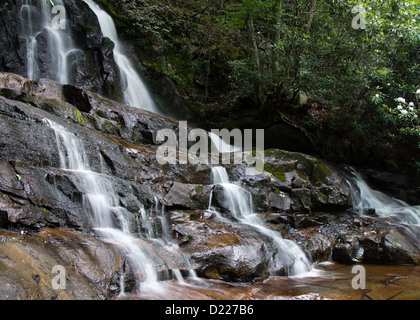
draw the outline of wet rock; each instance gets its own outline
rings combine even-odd
[[[208,278],[229,281],[237,281],[246,282],[265,277],[268,275],[269,262],[275,251],[274,247],[268,244],[270,242],[265,237],[252,228],[226,221],[222,221],[212,216],[200,218],[194,215],[191,219],[188,212],[171,212],[171,218],[176,233],[176,237],[182,239],[182,251],[187,254],[194,263],[194,267],[199,275]]]
[[[284,238],[289,238],[299,243],[299,244],[302,249],[313,262],[320,261],[325,261],[330,260],[332,250],[336,241],[336,238],[324,231],[321,226],[323,232],[320,232],[319,224],[313,220],[307,221],[307,215],[302,215],[303,221],[297,221],[297,226],[304,227],[298,231],[296,230],[290,230],[284,233]]]
[[[186,209],[207,209],[209,202],[210,190],[211,186],[195,185],[189,184],[185,184],[174,182],[171,188],[164,199],[166,207],[176,207]]]
[[[55,186],[50,184],[45,178],[47,171],[43,170],[16,167],[17,174],[20,178],[20,182],[24,193],[20,195],[11,194],[6,191],[0,199],[0,205],[7,213],[9,224],[17,228],[21,226],[34,229],[38,229],[44,227],[54,227],[65,226],[77,228],[81,228],[82,225],[87,226],[87,222],[85,216],[79,213],[83,211],[81,206],[75,201],[74,197],[69,198],[61,193]],[[77,189],[73,189],[73,193],[77,191]]]
[[[294,226],[295,228],[300,229],[306,228],[308,227],[319,226],[323,224],[322,222],[318,220],[316,216],[309,215],[303,214],[294,214],[293,216]]]
[[[380,289],[376,289],[371,291],[366,294],[370,299],[375,300],[387,300],[397,295],[403,291],[404,287],[396,285],[391,284],[381,288]]]
[[[251,190],[260,184],[264,185],[264,190],[269,190],[268,197],[264,198],[263,196],[256,202],[261,209],[268,208],[271,210],[287,210],[288,200],[285,208],[278,202],[282,200],[273,194],[281,192],[283,195],[288,194],[290,198],[290,210],[294,212],[309,212],[314,210],[323,211],[338,211],[348,209],[351,205],[350,187],[346,179],[318,159],[304,154],[279,150],[271,149],[265,151],[264,173],[250,178],[246,177],[240,180],[244,186],[250,186]],[[238,172],[237,168],[234,172]]]
[[[118,70],[114,62],[112,41],[102,36],[97,18],[84,2],[80,0],[65,1],[67,28],[71,30],[75,45],[78,49],[68,56],[71,61],[70,82],[78,86],[112,98],[118,101],[122,100]],[[16,73],[22,76],[27,76],[27,41],[23,38],[29,27],[28,22],[21,19],[21,0],[17,4],[8,0],[0,3],[1,16],[0,41],[5,44],[0,49],[0,71]],[[47,32],[39,25],[42,20],[42,13],[39,6],[35,11],[35,17],[32,18],[32,22],[39,22],[36,28],[42,31],[37,35],[36,63],[38,70],[39,78],[55,79],[56,75],[51,70],[51,60],[53,59],[47,50],[48,39]]]
[[[215,185],[212,189],[212,205],[216,206],[222,213],[230,213],[231,203],[231,199],[227,197],[227,196],[222,185]]]
[[[270,224],[277,225],[291,225],[292,223],[293,217],[289,214],[270,213],[262,215],[262,219],[268,223]]]
[[[83,91],[80,87],[77,87],[73,85],[63,85],[62,90],[64,97],[65,101],[73,105],[79,110],[83,112],[90,112],[92,108],[90,104],[89,99],[87,95],[87,92]]]
[[[280,192],[274,193],[273,192],[269,194],[269,206],[272,212],[273,211],[290,212],[291,210],[291,201],[290,197],[287,193],[279,191]]]
[[[21,176],[17,174],[12,166],[4,162],[0,162],[0,190],[4,193],[11,194],[19,198],[26,198],[25,191],[21,182]]]
[[[418,241],[418,235],[420,231],[420,227],[415,225],[411,226],[407,225],[402,225],[394,228],[387,234],[384,236],[382,244],[384,257],[383,260],[388,264],[420,264],[420,245]]]
[[[40,233],[36,234],[18,235],[13,234],[9,241],[0,241],[0,269],[2,273],[0,292],[0,297],[4,299],[35,299],[92,300],[113,298],[121,292],[121,269],[124,275],[125,290],[132,290],[142,275],[133,273],[127,253],[117,246],[83,234],[62,229],[45,229]],[[187,268],[185,262],[161,246],[138,239],[138,246],[144,251],[147,256],[153,257],[152,262],[158,271],[164,268],[177,269]],[[58,274],[52,270],[54,266],[62,266],[65,271],[65,290],[58,289],[53,287],[54,279]]]
[[[10,1],[5,2],[3,1],[0,5],[0,13],[2,17],[0,24],[0,42],[3,44],[0,51],[0,70],[3,71],[25,74],[26,70],[23,60],[26,55],[26,43],[19,38],[19,35],[22,34],[22,30],[21,25],[16,17],[19,17],[20,10],[20,6]]]
[[[364,209],[364,214],[368,216],[377,217],[378,217],[377,212],[376,214],[376,209],[374,208],[368,208]]]
[[[292,191],[292,208],[294,212],[309,212],[312,206],[311,195],[311,193],[309,189],[295,189],[293,190]]]
[[[113,249],[110,245],[102,243],[96,239],[84,236],[78,233],[45,230],[42,234],[19,236],[16,240],[0,243],[0,264],[2,271],[2,281],[9,283],[0,288],[0,296],[8,295],[10,299],[102,299],[106,297],[106,287],[109,281],[112,270],[118,269],[121,259],[117,250]],[[52,271],[55,265],[63,266],[66,272],[65,282],[66,290],[58,290],[53,288],[53,278],[57,275]],[[13,292],[7,291],[8,286],[14,288]]]
[[[420,254],[420,248],[414,239],[419,231],[418,226],[393,226],[391,225],[386,227],[372,228],[361,230],[357,233],[343,237],[335,244],[332,253],[332,257],[334,261],[345,263],[360,262],[378,264],[419,264]]]

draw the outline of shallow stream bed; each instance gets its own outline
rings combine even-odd
[[[178,300],[185,299],[202,300],[212,299],[221,300],[226,299],[230,300],[255,299],[284,300],[321,300],[325,299],[342,300],[420,300],[420,266],[392,266],[364,265],[366,272],[366,289],[354,289],[352,285],[353,278],[362,275],[354,270],[353,266],[330,263],[320,264],[316,269],[305,275],[293,277],[271,277],[265,281],[252,284],[235,284],[218,281],[186,278],[186,284],[181,284],[171,281],[163,283],[161,288],[145,288],[142,293],[120,298],[139,299],[169,299]]]

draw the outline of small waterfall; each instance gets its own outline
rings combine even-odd
[[[108,38],[113,41],[115,45],[114,50],[114,55],[115,61],[119,69],[121,80],[122,81],[121,86],[123,90],[125,103],[130,106],[147,110],[155,113],[159,113],[157,108],[144,83],[127,56],[125,55],[123,46],[118,37],[115,25],[111,17],[92,0],[83,0],[97,16],[103,36]]]
[[[283,239],[280,234],[266,227],[264,223],[253,211],[252,196],[248,191],[240,186],[230,183],[228,175],[225,168],[220,166],[214,166],[211,171],[213,184],[217,184],[222,186],[227,200],[229,201],[229,210],[232,215],[242,223],[254,227],[262,233],[272,239],[278,249],[278,253],[273,259],[271,267],[272,270],[277,270],[283,266],[286,266],[289,275],[298,275],[307,272],[311,269],[311,264],[305,254],[297,244],[291,240]]]
[[[85,207],[91,209],[91,223],[92,227],[101,237],[105,241],[113,243],[120,247],[123,251],[129,263],[137,277],[138,289],[151,286],[156,287],[158,283],[158,273],[152,262],[152,259],[142,250],[141,245],[137,240],[130,232],[130,222],[129,217],[132,215],[126,209],[119,206],[119,198],[108,178],[100,173],[93,172],[90,168],[83,144],[74,134],[69,132],[63,127],[49,120],[45,120],[46,124],[50,126],[55,132],[60,161],[61,168],[70,174],[75,175],[80,183],[80,188],[84,190],[83,199],[86,203]],[[121,287],[121,294],[124,294],[124,284]],[[148,220],[147,216],[143,215],[144,221]],[[180,279],[180,274],[174,274]],[[145,211],[141,209],[142,216]],[[123,282],[123,276],[120,281]]]
[[[33,0],[24,0],[20,10],[20,20],[23,32],[22,37],[25,38],[27,51],[26,58],[27,77],[34,80],[37,80],[42,77],[46,77],[64,84],[69,83],[69,67],[76,56],[72,55],[78,51],[75,47],[69,26],[64,29],[54,29],[53,24],[54,15],[52,11],[53,6],[45,1]],[[64,6],[63,0],[55,0],[53,4]],[[59,24],[63,25],[66,23],[63,19]]]
[[[211,141],[215,146],[217,150],[221,153],[241,152],[243,151],[242,148],[238,148],[228,142],[224,141],[220,136],[211,132],[208,132],[208,135],[211,140]]]
[[[371,188],[357,171],[350,167],[351,174],[350,178],[358,188],[358,190],[353,190],[353,207],[362,215],[368,215],[371,210],[380,217],[389,217],[398,222],[420,225],[420,206],[411,206],[403,201],[401,200],[395,199],[381,192]]]

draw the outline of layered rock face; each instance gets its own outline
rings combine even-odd
[[[228,206],[220,185],[213,185],[208,164],[161,165],[155,157],[160,143],[155,137],[160,129],[178,130],[178,124],[172,120],[138,109],[128,107],[74,85],[62,85],[45,78],[36,82],[11,73],[0,73],[0,229],[0,268],[3,274],[0,293],[9,297],[29,299],[42,298],[102,299],[115,297],[120,291],[121,278],[125,279],[125,292],[135,290],[133,270],[127,262],[125,253],[116,244],[101,240],[92,226],[90,209],[83,196],[88,192],[78,178],[62,168],[56,135],[46,120],[57,123],[80,140],[91,169],[111,184],[122,208],[129,213],[130,229],[137,244],[148,254],[162,281],[176,269],[185,275],[192,269],[201,277],[230,281],[248,282],[269,277],[271,259],[280,252],[271,239],[251,226],[242,224],[229,214]],[[264,173],[251,176],[245,174],[246,165],[226,165],[230,180],[252,193],[254,209],[271,229],[296,242],[314,262],[331,259],[344,263],[419,264],[418,226],[395,225],[392,220],[376,217],[360,217],[352,211],[351,185],[340,173],[319,159],[302,154],[273,149],[265,151]],[[65,291],[56,291],[50,286],[54,275],[51,271],[54,265],[64,265],[72,285]],[[160,243],[159,238],[179,246],[176,254]],[[211,204],[220,214],[208,210],[212,194]],[[285,274],[280,267],[275,274]]]

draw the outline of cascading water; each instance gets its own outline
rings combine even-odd
[[[121,84],[124,94],[124,101],[127,105],[147,110],[155,113],[159,113],[157,108],[144,83],[139,75],[134,68],[128,57],[125,55],[123,46],[119,40],[115,25],[111,17],[94,2],[91,0],[83,0],[97,16],[103,36],[108,38],[113,41],[115,46],[113,51],[116,64],[118,66],[122,83]]]
[[[45,77],[59,82],[65,84],[69,83],[69,67],[76,56],[72,55],[78,51],[73,42],[70,29],[66,24],[65,19],[58,22],[65,27],[64,29],[58,28],[54,28],[53,23],[54,14],[52,12],[53,6],[45,1],[33,0],[25,0],[20,10],[20,19],[23,33],[22,37],[26,40],[27,56],[26,66],[27,70],[27,77],[34,80]],[[53,5],[64,5],[63,0],[55,0]]]
[[[230,144],[230,143],[225,142],[220,136],[211,132],[208,132],[208,135],[211,140],[211,141],[215,146],[217,150],[221,153],[241,152],[242,150],[242,148],[235,147],[235,146]]]
[[[367,214],[369,210],[374,210],[379,217],[388,217],[392,218],[397,222],[420,225],[420,206],[411,206],[403,201],[389,197],[389,196],[379,191],[373,189],[368,185],[357,171],[351,168],[351,175],[350,179],[352,180],[359,190],[354,190],[353,195],[353,204],[355,209],[363,215]]]
[[[112,184],[106,176],[100,173],[93,172],[90,168],[83,144],[74,134],[69,132],[63,127],[45,118],[45,123],[51,127],[55,133],[60,159],[60,165],[63,170],[75,176],[80,184],[80,189],[84,191],[83,199],[87,202],[85,207],[91,209],[91,226],[101,236],[103,240],[115,244],[121,248],[125,254],[130,265],[137,275],[138,290],[145,288],[151,288],[155,290],[160,290],[158,273],[153,264],[151,257],[142,249],[138,239],[130,233],[130,213],[124,208],[119,205],[119,199]],[[145,230],[145,237],[149,239],[153,238],[165,249],[175,252],[178,248],[168,240],[157,240],[158,234],[154,229],[143,207],[140,211],[141,224]],[[153,213],[158,215],[161,222],[162,230],[165,226],[164,207],[160,208],[156,198],[156,207]],[[172,274],[180,283],[184,283],[180,270],[172,269]],[[124,285],[121,283],[121,294],[124,294]]]
[[[291,240],[283,239],[279,233],[272,230],[265,226],[263,221],[253,212],[252,195],[245,189],[240,186],[230,183],[226,169],[220,166],[214,166],[211,171],[213,184],[217,184],[222,186],[227,200],[229,201],[229,210],[232,215],[242,223],[249,225],[255,228],[265,235],[272,239],[278,249],[278,253],[273,259],[271,267],[272,271],[277,270],[283,266],[286,266],[289,275],[298,275],[307,272],[311,269],[311,264],[305,254],[297,244]],[[209,207],[211,208],[212,196]]]

